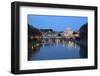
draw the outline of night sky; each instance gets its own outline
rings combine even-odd
[[[67,30],[65,29],[69,27],[72,28],[73,31],[78,31],[82,25],[88,22],[88,17],[73,16],[57,16],[43,15],[28,15],[28,23],[33,26],[39,29],[53,29],[55,31],[62,31]]]

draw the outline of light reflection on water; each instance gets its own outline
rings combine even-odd
[[[87,58],[87,47],[82,46],[78,45],[73,41],[67,41],[58,39],[52,40],[54,39],[49,39],[49,41],[47,42],[42,43],[38,44],[36,44],[35,43],[34,48],[32,44],[32,48],[28,49],[29,54],[28,55],[28,60],[50,60],[55,59],[53,60],[58,59],[76,59],[83,58]],[[32,43],[30,42],[29,42],[30,44]]]

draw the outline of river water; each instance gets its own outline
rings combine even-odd
[[[74,59],[87,58],[87,47],[77,44],[73,41],[67,41],[56,39],[55,41],[51,40],[51,42],[49,39],[49,42],[41,43],[41,45],[37,44],[37,47],[35,44],[33,48],[33,45],[30,45],[31,48],[28,49],[28,60],[32,61],[33,60],[50,60],[65,59]]]

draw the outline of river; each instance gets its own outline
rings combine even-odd
[[[32,45],[29,45],[30,48],[28,48],[28,59],[29,61],[36,60],[50,60],[65,59],[74,59],[87,58],[88,52],[87,53],[87,48],[88,47],[77,44],[73,41],[68,41],[56,39],[54,40],[49,40],[49,42],[45,42],[40,44],[36,44],[34,45],[33,46],[32,41],[28,43]]]

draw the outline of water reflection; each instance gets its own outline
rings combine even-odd
[[[46,40],[48,39],[40,40],[43,42],[39,43],[35,42],[37,43],[33,43],[36,41],[30,41],[28,47],[29,47],[28,50],[28,60],[45,60],[60,59],[74,59],[83,58],[87,58],[87,47],[86,46],[82,46],[82,45],[76,43],[76,41],[70,41],[62,39],[56,38],[57,39],[49,38],[51,39]]]

